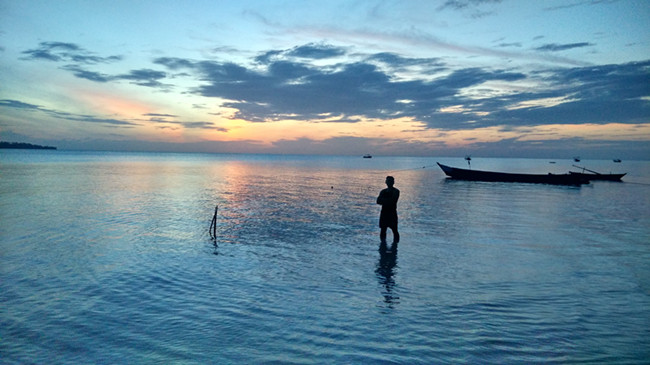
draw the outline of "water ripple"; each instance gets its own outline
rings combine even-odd
[[[458,363],[641,363],[650,357],[649,274],[647,187],[623,184],[598,184],[582,189],[538,185],[447,182],[439,171],[394,171],[402,194],[399,207],[402,242],[388,254],[378,241],[376,196],[388,171],[373,160],[369,166],[343,158],[335,162],[315,157],[276,161],[269,157],[234,158],[198,157],[187,159],[168,156],[4,164],[0,188],[0,256],[2,363],[297,363],[384,363],[407,364]],[[219,207],[217,243],[211,241],[206,232],[216,203]],[[424,164],[422,159],[385,159],[396,170]]]

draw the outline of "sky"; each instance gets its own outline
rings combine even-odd
[[[522,0],[270,1],[186,1],[0,0],[0,140],[52,145],[60,149],[188,152],[415,156],[560,157],[650,159],[650,0]]]

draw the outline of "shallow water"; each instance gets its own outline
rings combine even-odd
[[[582,187],[449,181],[435,165],[435,160],[463,168],[463,159],[171,154],[66,152],[62,151],[1,151],[0,156],[0,300],[0,363],[423,363],[642,363],[650,359],[650,162],[585,161],[580,164],[604,172],[629,172],[623,183],[597,182]],[[379,251],[377,195],[387,174],[393,175],[402,194],[398,206],[402,242],[389,253]],[[567,172],[572,162],[514,159],[473,159],[471,168],[519,172]],[[208,229],[216,203],[219,207],[216,245],[209,237]]]

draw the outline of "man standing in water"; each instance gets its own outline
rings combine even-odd
[[[387,188],[381,191],[377,199],[377,204],[382,205],[379,222],[380,232],[380,238],[384,243],[386,239],[387,228],[390,228],[393,234],[393,242],[398,244],[400,237],[398,231],[398,220],[396,208],[400,193],[398,189],[394,187],[394,178],[391,176],[387,176],[385,181]]]

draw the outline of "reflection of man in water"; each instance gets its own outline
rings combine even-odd
[[[388,247],[386,242],[382,241],[379,248],[380,258],[375,271],[380,284],[381,284],[386,288],[382,293],[384,297],[384,302],[389,305],[387,306],[392,308],[394,303],[395,304],[399,303],[399,297],[395,290],[396,285],[394,277],[396,273],[395,271],[397,259],[397,243],[394,243],[390,249]]]
[[[379,223],[380,230],[380,237],[383,242],[386,238],[387,228],[390,228],[393,234],[393,242],[395,243],[399,242],[400,237],[398,231],[398,220],[396,208],[397,202],[399,198],[400,192],[397,188],[394,188],[394,178],[391,176],[387,176],[385,181],[387,188],[381,191],[377,199],[377,204],[383,205],[382,206]]]

